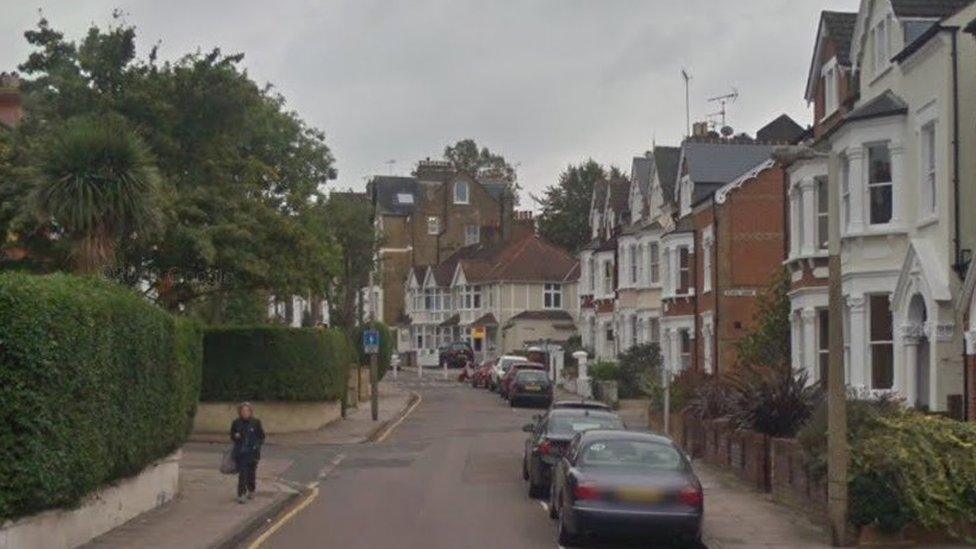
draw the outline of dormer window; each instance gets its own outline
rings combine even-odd
[[[469,187],[467,181],[460,180],[454,183],[454,204],[469,204]]]

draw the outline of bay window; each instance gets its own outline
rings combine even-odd
[[[632,284],[637,284],[637,249],[636,245],[629,245],[629,258],[630,276],[630,280]]]
[[[691,365],[692,341],[690,337],[690,333],[688,329],[679,330],[680,338],[680,366],[682,370],[687,370]]]
[[[828,187],[828,182],[825,177],[816,179],[816,208],[817,230],[817,249],[824,250],[828,247],[829,229],[828,209],[829,205],[828,198],[829,194]]]
[[[819,380],[822,386],[826,387],[829,368],[829,311],[825,308],[819,308],[817,312],[818,333],[817,350],[819,373]]]
[[[691,285],[690,272],[690,260],[689,249],[686,247],[682,247],[678,249],[678,286],[676,294],[687,294]]]
[[[613,293],[613,264],[611,260],[605,260],[604,265],[603,291],[604,295],[608,295]]]
[[[891,173],[891,158],[890,151],[886,143],[868,146],[868,190],[870,209],[870,224],[885,224],[891,222],[893,210],[893,189]]]
[[[658,243],[654,242],[649,244],[649,258],[650,284],[656,284],[659,282],[659,248]]]
[[[840,181],[841,185],[841,226],[846,230],[849,226],[851,218],[851,199],[850,176],[850,163],[846,156],[841,156],[840,161],[841,177]]]

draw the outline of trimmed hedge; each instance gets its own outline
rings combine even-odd
[[[32,514],[45,509],[75,505],[87,494],[108,482],[137,474],[148,464],[178,449],[190,431],[199,393],[201,360],[201,332],[195,324],[177,319],[130,291],[106,281],[62,275],[39,276],[0,273],[0,520]]]
[[[344,392],[349,364],[356,359],[345,332],[336,329],[300,328],[270,326],[228,327],[207,328],[204,337],[202,401],[212,402],[267,401],[330,401],[340,399]]]
[[[358,359],[358,363],[363,366],[369,365],[369,357],[364,351],[362,344],[363,331],[369,328],[377,329],[380,333],[380,344],[378,360],[378,365],[379,377],[381,380],[391,366],[391,361],[394,350],[395,337],[391,329],[382,322],[375,321],[354,327],[350,331],[350,341],[356,351]]]

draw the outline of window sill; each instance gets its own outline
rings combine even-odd
[[[939,222],[939,216],[932,214],[934,215],[929,215],[920,220],[916,225],[916,229],[920,230],[936,224]]]
[[[842,236],[842,239],[858,238],[908,234],[908,229],[900,224],[882,224],[877,225],[870,225],[858,231],[849,231]]]

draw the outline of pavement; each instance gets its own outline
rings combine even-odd
[[[140,516],[90,542],[85,547],[103,549],[142,547],[165,548],[227,548],[240,546],[247,538],[269,524],[307,496],[320,476],[342,458],[348,449],[373,440],[393,424],[416,398],[413,393],[388,381],[380,383],[379,420],[373,422],[368,401],[348,411],[347,419],[335,422],[316,432],[268,436],[262,451],[255,498],[243,505],[236,503],[236,475],[222,475],[217,468],[228,444],[225,437],[194,436],[183,448],[180,472],[180,493],[175,500],[153,511]]]

